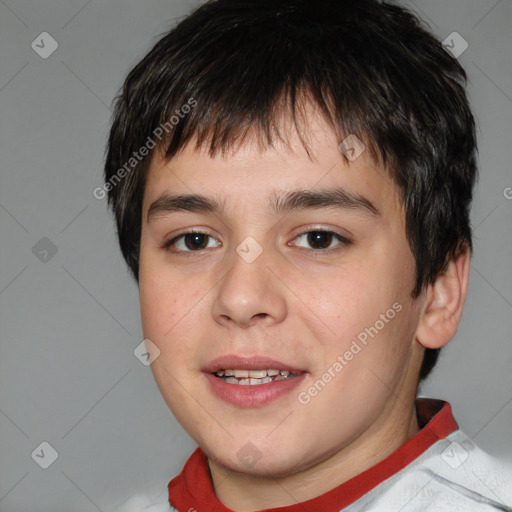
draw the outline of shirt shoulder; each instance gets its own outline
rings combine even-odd
[[[359,500],[344,510],[348,512],[366,512],[400,510],[404,512],[451,512],[455,510],[459,512],[485,512],[512,511],[512,464],[493,458],[483,451],[462,431],[457,430],[446,438],[438,441],[416,460],[375,488]]]

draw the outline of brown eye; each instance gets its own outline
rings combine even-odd
[[[221,244],[211,236],[206,233],[200,232],[189,232],[187,233],[183,233],[169,240],[163,244],[163,248],[176,253],[182,252],[187,253],[194,252],[198,252],[204,249],[215,247]]]
[[[310,245],[317,248],[325,249],[329,247],[331,243],[333,238],[333,234],[329,232],[321,231],[314,231],[307,233],[307,240]]]
[[[323,250],[333,249],[338,246],[342,245],[346,246],[351,244],[351,241],[339,234],[331,231],[323,230],[312,230],[303,233],[297,236],[295,240],[301,240],[307,244],[307,245],[296,244],[300,247],[315,250],[319,252]]]
[[[191,233],[183,235],[183,239],[186,247],[191,250],[202,249],[206,248],[208,244],[208,240],[209,236],[202,233]]]

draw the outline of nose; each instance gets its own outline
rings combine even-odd
[[[227,272],[216,289],[216,294],[212,307],[212,313],[215,320],[220,324],[227,327],[236,327],[246,328],[258,324],[268,326],[282,322],[286,316],[287,308],[284,287],[276,277],[273,271],[276,267],[268,251],[264,251],[255,261],[249,262],[244,259],[234,250],[229,262]]]

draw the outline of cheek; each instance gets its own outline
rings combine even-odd
[[[181,275],[166,268],[154,258],[152,262],[151,258],[141,258],[141,264],[139,276],[139,294],[142,328],[145,337],[150,339],[159,346],[161,351],[167,351],[185,345],[190,337],[185,334],[190,332],[197,320],[198,313],[201,309],[201,298],[204,294],[204,287],[197,279]]]
[[[147,259],[141,264],[139,276],[139,292],[142,327],[144,338],[150,339],[159,349],[160,353],[151,366],[155,380],[166,402],[178,419],[187,416],[187,395],[183,389],[193,389],[195,384],[191,379],[190,370],[194,370],[194,355],[197,350],[196,340],[198,317],[201,313],[202,303],[200,299],[202,291],[194,281],[184,276],[180,276],[166,268],[162,269],[158,262]],[[178,405],[181,409],[177,410]]]
[[[363,415],[382,406],[388,396],[394,393],[398,395],[407,376],[413,352],[414,322],[410,301],[399,299],[392,303],[382,301],[382,307],[374,309],[362,319],[360,325],[347,336],[337,351],[332,346],[330,362],[335,361],[338,355],[342,356],[342,368],[333,390],[333,395],[342,395],[348,388],[352,392],[344,398],[352,407]]]
[[[312,286],[312,281],[304,284],[300,291],[304,304],[303,314],[310,318],[309,326],[316,325],[314,336],[324,347],[316,371],[324,371],[332,366],[340,356],[346,355],[347,365],[342,372],[345,376],[337,381],[348,378],[362,381],[371,377],[369,369],[375,367],[375,372],[387,382],[405,362],[414,332],[412,304],[410,294],[413,285],[414,271],[408,259],[386,247],[387,251],[381,250],[362,258],[354,266],[331,269],[327,275],[317,276],[316,287]]]
[[[152,338],[160,338],[172,325],[179,317],[179,308],[178,297],[173,287],[169,286],[167,280],[159,276],[151,275],[145,272],[141,272],[139,282],[139,291],[142,326],[145,337]]]
[[[365,329],[373,325],[401,296],[398,288],[390,277],[392,272],[379,266],[378,261],[371,264],[332,269],[320,278],[318,275],[315,283],[307,281],[299,291],[301,301],[307,307],[303,308],[304,314],[308,314],[312,319],[316,318],[319,326],[323,327],[325,341],[334,348],[341,350],[361,333]]]

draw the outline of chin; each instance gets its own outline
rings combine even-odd
[[[305,463],[304,458],[294,449],[291,456],[283,452],[277,453],[275,449],[269,447],[267,451],[258,451],[252,443],[248,442],[241,449],[228,456],[224,453],[217,457],[214,452],[204,450],[210,460],[214,460],[218,464],[227,469],[234,472],[247,475],[256,476],[278,478],[286,477],[294,474],[310,466],[314,465],[315,462]]]

